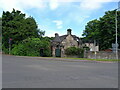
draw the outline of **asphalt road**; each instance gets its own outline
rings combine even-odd
[[[2,78],[2,87],[5,88],[117,88],[118,86],[118,64],[116,63],[109,63],[89,61],[79,61],[66,59],[46,58],[28,57],[11,56],[7,55],[3,55],[2,58],[2,71],[3,69]]]

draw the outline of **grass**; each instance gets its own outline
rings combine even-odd
[[[45,58],[57,58],[61,59],[59,58],[63,59],[67,59],[80,60],[84,60],[97,61],[107,61],[118,62],[119,61],[120,63],[120,59],[116,60],[118,59],[96,59],[84,58],[77,58],[65,57],[42,57]],[[38,55],[37,57],[39,57]],[[35,56],[34,55],[34,57],[35,57]]]
[[[83,58],[71,58],[67,57],[64,59],[73,59],[80,60],[84,60],[97,61],[116,61],[114,62],[120,61],[120,59],[116,60],[118,59],[95,59]]]
[[[84,60],[97,61],[109,61],[116,62],[120,62],[120,59],[116,60],[118,59],[95,59],[83,58],[77,58],[65,57],[42,57],[45,58],[57,58],[61,59],[59,58],[63,59],[67,59],[80,60]],[[29,57],[41,57],[39,56],[26,56]],[[16,54],[15,56],[17,56]]]
[[[97,61],[107,61],[118,62],[119,61],[120,63],[120,59],[116,60],[118,59],[95,59],[83,58],[77,58],[65,57],[44,57],[47,58],[57,58],[61,59],[59,58],[63,59],[67,59],[80,60],[84,60]]]

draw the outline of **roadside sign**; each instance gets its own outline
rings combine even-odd
[[[112,49],[114,53],[116,52],[116,48],[118,48],[119,44],[117,42],[117,45],[113,43],[112,44]]]
[[[116,45],[118,49],[119,44],[117,42],[117,45],[113,43],[112,44],[112,48],[116,48]]]

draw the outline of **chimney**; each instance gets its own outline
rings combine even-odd
[[[73,31],[71,29],[67,29],[67,35],[71,35],[71,31]]]
[[[58,33],[55,33],[55,37],[53,41],[57,42],[61,42],[60,38]]]
[[[58,33],[55,33],[55,37],[58,37],[59,36]]]

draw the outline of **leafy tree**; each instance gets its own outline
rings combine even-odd
[[[55,38],[53,37],[49,37],[45,36],[47,37],[42,37],[41,40],[49,41],[49,42]]]
[[[2,18],[0,16],[0,34],[2,34]]]
[[[0,16],[0,52],[2,48],[2,18]]]
[[[85,39],[90,40],[90,39],[94,40],[98,40],[96,41],[99,42],[100,48],[100,50],[102,50],[106,49],[111,48],[113,42],[114,44],[115,42],[115,38],[116,34],[115,29],[115,10],[111,11],[109,11],[105,12],[105,15],[98,20],[95,20],[97,19],[88,22],[83,33],[83,36],[85,36],[84,40]],[[118,13],[118,18],[117,16],[118,22],[118,32],[120,32],[120,11],[116,12]],[[119,41],[120,35],[120,33],[118,33],[118,42],[120,46],[120,39]]]
[[[46,56],[51,56],[50,46],[50,42],[44,40],[40,40],[40,38],[28,38],[24,40],[23,39],[22,43],[20,43],[17,45],[15,45],[11,52],[13,55],[28,56],[40,56],[40,50],[42,47],[43,51],[43,55]]]
[[[86,36],[86,39],[89,39],[90,38],[94,40],[95,39],[97,39],[99,32],[99,20],[95,19],[96,20],[89,21],[85,27],[85,31],[83,32],[83,36]]]
[[[0,16],[0,39],[2,36],[2,18]]]
[[[21,13],[21,11],[13,9],[13,11],[11,12],[8,11],[4,12],[3,10],[2,21],[2,36],[3,50],[6,49],[8,49],[9,43],[8,44],[9,38],[12,38],[12,44],[17,44],[21,42],[23,40],[29,37],[33,37],[38,38],[42,36],[42,34],[43,36],[45,32],[44,31],[40,31],[38,28],[37,24],[34,18],[33,17],[29,17],[27,18],[26,19],[25,14]]]
[[[100,35],[102,38],[100,40],[100,48],[102,49],[106,49],[111,48],[113,42],[114,44],[115,42],[116,33],[115,28],[115,16],[116,18],[115,14],[115,10],[113,11],[109,11],[105,13],[105,15],[101,18],[100,19]],[[118,13],[118,18],[117,16],[118,22],[118,42],[120,46],[120,39],[119,41],[120,35],[119,31],[120,33],[120,10]]]

